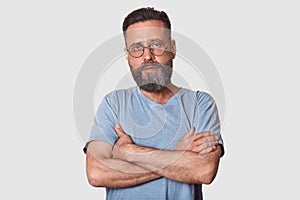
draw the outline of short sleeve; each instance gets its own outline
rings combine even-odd
[[[197,91],[196,96],[196,101],[197,99],[196,106],[196,111],[195,115],[196,123],[195,121],[196,128],[196,132],[212,132],[220,138],[218,142],[221,146],[222,150],[222,157],[224,153],[224,147],[223,140],[221,136],[221,130],[217,106],[213,98],[208,94],[204,92]]]
[[[113,103],[112,98],[112,93],[109,93],[109,94],[105,96],[98,108],[97,112],[95,116],[93,125],[92,126],[90,136],[84,148],[84,152],[86,153],[87,147],[90,142],[95,140],[99,140],[107,143],[112,145],[117,141],[118,137],[115,132],[114,127],[116,123],[117,125],[117,118],[115,110],[115,103]]]

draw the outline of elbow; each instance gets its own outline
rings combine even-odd
[[[202,179],[198,181],[202,184],[204,184],[208,185],[212,183],[215,177],[214,175],[208,174],[206,175],[205,175],[201,178]]]
[[[208,185],[212,183],[215,177],[216,176],[208,173],[209,174],[204,173],[206,174],[200,174],[202,175],[198,176],[196,180],[197,184],[204,184]]]
[[[87,172],[87,176],[88,182],[91,186],[96,187],[100,187],[99,181],[95,174],[91,172]]]
[[[100,175],[98,175],[100,174],[92,171],[87,171],[87,176],[88,182],[91,186],[96,187],[104,187],[106,186],[105,182],[105,178]]]
[[[208,185],[212,183],[214,180],[216,176],[217,172],[217,167],[213,167],[202,171],[201,170],[198,171],[201,171],[197,176],[197,183],[200,184],[204,184]]]
[[[94,187],[106,187],[106,184],[109,182],[107,173],[104,167],[100,164],[99,165],[99,161],[95,159],[91,156],[90,157],[88,153],[87,155],[86,166],[86,176],[89,184]]]

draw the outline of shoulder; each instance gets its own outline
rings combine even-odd
[[[112,111],[116,113],[120,107],[122,107],[134,92],[135,88],[133,86],[132,88],[116,90],[110,92],[105,95],[99,105],[97,110],[97,114],[102,113],[104,113]]]
[[[104,99],[103,100],[107,101],[111,103],[111,102],[118,101],[123,99],[123,100],[129,97],[135,92],[137,88],[135,87],[130,87],[132,88],[125,89],[121,89],[112,91],[105,95]]]
[[[181,95],[190,98],[188,99],[193,99],[197,101],[198,102],[214,102],[214,100],[212,96],[208,93],[203,91],[187,89],[185,88],[181,88]]]
[[[213,98],[209,93],[201,91],[196,91],[196,97],[199,102],[214,102],[214,99]]]

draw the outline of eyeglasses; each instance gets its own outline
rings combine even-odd
[[[140,44],[135,44],[129,47],[127,50],[132,57],[137,58],[141,57],[144,53],[145,48],[149,48],[151,53],[156,56],[160,56],[164,53],[167,48],[165,46],[163,42],[159,41],[155,42],[154,42],[147,46],[144,46]]]

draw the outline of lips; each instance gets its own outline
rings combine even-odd
[[[141,66],[142,70],[146,69],[144,70],[153,69],[159,69],[161,67],[160,64],[156,63],[146,63],[144,64]]]
[[[159,69],[157,66],[148,66],[146,67],[145,67],[141,70],[143,71],[147,71],[145,72],[150,71],[155,71]]]
[[[145,67],[142,69],[159,69],[157,68],[159,67],[155,66],[150,65],[150,66]]]

